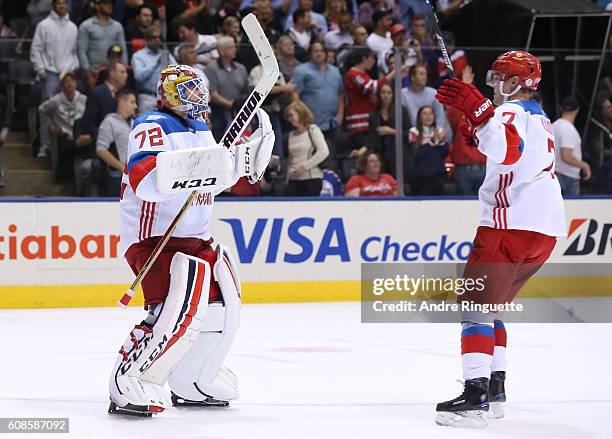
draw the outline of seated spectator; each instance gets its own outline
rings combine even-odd
[[[126,89],[122,89],[116,93],[115,97],[117,106],[116,111],[105,116],[99,128],[96,144],[96,154],[107,166],[104,180],[100,188],[100,195],[110,197],[119,197],[120,193],[121,181],[127,158],[129,136],[131,129],[132,121],[137,108],[136,97],[134,92]]]
[[[395,64],[389,64],[391,59],[398,47],[402,56],[402,65],[408,69],[412,66],[416,64],[422,63],[423,58],[421,48],[417,40],[407,38],[407,35],[405,26],[401,24],[394,24],[391,29],[391,37],[393,41],[393,48],[385,53],[383,60],[378,60],[383,73],[390,71],[390,65],[394,66]],[[402,87],[406,87],[410,85],[409,75],[402,80]],[[382,63],[379,61],[385,61]]]
[[[374,151],[369,151],[359,156],[356,163],[357,171],[357,175],[352,176],[345,185],[345,196],[354,197],[377,196],[397,196],[397,184],[395,179],[390,174],[384,173],[383,163],[380,154]]]
[[[292,39],[287,35],[282,35],[279,39],[276,45],[276,50],[277,60],[281,74],[285,77],[286,82],[289,82],[293,76],[295,69],[300,63],[295,56],[295,46]]]
[[[367,44],[376,54],[379,60],[384,59],[384,53],[392,49],[393,43],[390,32],[392,24],[392,16],[391,18],[392,11],[388,9],[382,9],[374,12],[373,17],[374,31],[367,37]]]
[[[318,126],[314,124],[314,116],[302,101],[294,101],[285,110],[285,117],[294,128],[289,134],[288,141],[288,182],[286,190],[286,196],[319,196],[321,192],[323,171],[318,166],[328,158],[329,152],[326,140]]]
[[[432,106],[423,106],[417,113],[416,127],[411,128],[409,135],[410,146],[414,155],[415,173],[414,190],[416,195],[439,195],[443,193],[443,189],[446,170],[444,161],[449,151],[449,146],[447,140],[447,132],[445,128],[436,126],[436,117]]]
[[[234,39],[235,43],[239,44],[242,38],[241,35],[242,31],[241,26],[239,20],[235,17],[229,17],[226,18],[223,22],[222,31],[214,37],[218,39],[222,36],[228,36]]]
[[[209,81],[210,103],[211,111],[212,131],[215,139],[220,139],[229,123],[232,119],[231,113],[232,105],[235,100],[240,99],[246,95],[248,91],[248,75],[246,69],[242,64],[235,62],[237,48],[234,40],[229,37],[221,37],[218,43],[219,59],[212,62],[205,68],[205,73]]]
[[[0,38],[8,38],[12,39],[17,37],[16,33],[5,23],[4,15],[0,13]]]
[[[97,136],[98,128],[105,116],[110,113],[116,111],[116,104],[115,95],[119,90],[125,86],[128,75],[125,65],[121,63],[114,63],[109,66],[108,79],[102,84],[96,87],[89,93],[86,104],[85,112],[81,121],[80,130],[81,134],[76,139],[77,146],[84,146],[90,144],[95,144],[95,140]]]
[[[175,42],[178,41],[178,35],[176,35],[176,23],[186,20],[192,20],[198,23],[198,32],[204,34],[213,34],[218,32],[215,22],[216,17],[211,16],[216,12],[211,6],[209,1],[205,0],[154,0],[159,5],[165,4],[165,22],[168,24],[167,29],[167,41]]]
[[[486,172],[486,156],[479,151],[474,138],[468,132],[468,128],[467,123],[464,118],[463,113],[454,108],[448,108],[447,114],[450,125],[453,130],[453,141],[450,150],[450,162],[455,166],[454,176],[455,186],[457,194],[462,195],[477,195],[480,187],[484,180]]]
[[[274,16],[274,10],[269,0],[256,0],[252,5],[257,19],[264,31],[264,33],[271,45],[277,44],[276,43],[282,34],[273,26]],[[249,71],[260,64],[259,60],[246,34],[243,34],[239,46],[237,58],[245,67]]]
[[[195,22],[191,20],[184,20],[182,21],[178,21],[176,25],[177,33],[182,44],[183,43],[188,43],[194,45],[198,54],[198,63],[205,65],[220,57],[217,48],[218,40],[212,35],[202,35],[197,32]],[[174,49],[174,57],[178,59],[179,55],[178,52],[180,48],[180,45]]]
[[[580,194],[580,186],[581,172],[585,181],[589,180],[591,176],[591,168],[588,163],[582,160],[581,137],[574,125],[576,117],[580,110],[577,100],[571,97],[567,97],[561,103],[561,117],[552,124],[555,138],[555,173],[558,178],[563,196],[576,196]]]
[[[109,65],[116,63],[121,63],[123,53],[120,45],[115,44],[108,48],[107,55],[107,62],[98,69],[96,73],[96,79],[95,85],[97,86],[103,84],[108,78]],[[128,88],[133,89],[135,86],[135,81],[133,69],[131,65],[126,65],[128,76],[125,86]]]
[[[52,9],[48,16],[39,23],[35,30],[30,52],[30,59],[37,74],[38,79],[43,83],[42,97],[43,101],[58,93],[60,87],[59,82],[59,74],[65,71],[75,71],[79,66],[77,51],[77,38],[78,30],[76,25],[69,18],[67,0],[53,0]]]
[[[340,70],[345,71],[345,65],[349,54],[356,48],[367,47],[367,42],[368,34],[366,28],[360,25],[354,25],[351,31],[351,35],[353,42],[352,44],[348,44],[340,47],[337,53],[337,65]]]
[[[86,82],[90,89],[95,86],[95,72],[105,63],[108,49],[108,48],[117,43],[122,49],[122,60],[123,64],[127,64],[127,53],[123,26],[118,22],[111,18],[113,11],[113,5],[112,0],[95,0],[95,5],[96,15],[86,20],[79,26],[78,35],[78,54],[79,62],[85,76]]]
[[[344,15],[347,15],[351,17],[351,25],[352,23],[352,16],[349,12],[347,6],[346,0],[327,0],[325,10],[323,14],[326,19],[329,31],[326,33],[336,30],[340,29],[341,20]]]
[[[197,62],[197,53],[194,45],[187,43],[181,45],[179,52],[179,63],[184,65],[188,65],[195,69],[199,73],[203,80],[208,89],[209,82],[204,72],[205,66]]]
[[[351,32],[353,25],[353,20],[351,15],[345,12],[339,18],[337,28],[328,32],[324,38],[324,43],[326,48],[336,51],[345,45],[353,45],[353,39]],[[339,0],[332,0],[337,1]]]
[[[138,96],[138,108],[141,113],[145,113],[152,110],[157,105],[157,85],[163,68],[170,64],[176,64],[174,57],[168,53],[168,57],[165,61],[161,49],[161,35],[159,29],[155,27],[150,27],[145,32],[145,36],[147,47],[133,54],[132,63]]]
[[[380,154],[384,164],[384,168],[390,171],[394,171],[396,164],[396,153],[395,142],[396,128],[393,87],[390,84],[386,83],[381,85],[378,89],[376,106],[374,110],[369,116],[369,138],[367,145],[373,150]],[[403,145],[404,180],[408,182],[412,169],[411,164],[413,159],[406,140]],[[410,126],[407,112],[402,106],[402,117],[401,122],[404,135],[404,139],[408,139],[408,133]]]
[[[150,4],[144,3],[137,7],[137,12],[134,23],[133,23],[125,28],[125,36],[127,41],[130,45],[130,55],[145,47],[146,43],[144,33],[147,28],[153,26],[154,20],[154,12],[153,8]]]
[[[341,75],[337,67],[328,64],[324,47],[320,42],[315,42],[310,49],[310,62],[302,64],[296,68],[292,81],[295,86],[301,100],[315,116],[315,123],[327,139],[329,145],[335,145],[339,129],[342,124],[345,109],[344,88]],[[336,159],[334,150],[329,152],[331,158]]]
[[[313,0],[298,0],[298,8],[308,12],[309,22],[312,21],[312,26],[317,33],[322,33],[323,35],[328,32],[328,27],[326,18],[322,15],[312,10],[313,4]],[[294,25],[296,19],[295,14],[291,14],[288,18],[285,25],[285,30],[289,31]]]
[[[409,73],[411,84],[410,86],[402,90],[402,104],[408,111],[412,127],[416,125],[417,115],[418,111],[424,106],[429,106],[434,109],[437,125],[448,129],[448,124],[443,106],[435,99],[436,89],[427,86],[427,66],[420,64],[416,64],[410,68]]]
[[[8,137],[9,129],[6,125],[7,117],[5,117],[6,106],[4,97],[0,95],[0,188],[4,187],[5,183],[3,165],[3,153],[4,143]]]
[[[421,49],[423,58],[423,62],[426,66],[427,72],[430,76],[428,82],[433,84],[436,83],[437,77],[437,70],[438,57],[440,53],[437,45],[432,35],[428,30],[426,24],[426,17],[418,15],[413,15],[410,22],[410,29],[411,33],[410,38],[415,44],[418,43]]]
[[[221,6],[217,11],[215,15],[214,21],[217,32],[220,32],[223,27],[223,23],[227,17],[234,17],[240,20],[241,18],[240,10],[241,0],[222,0]],[[204,1],[203,3],[209,3]]]
[[[594,188],[605,193],[612,193],[612,103],[609,98],[608,94],[604,92],[600,94],[597,98],[583,152],[586,159],[591,163],[592,175],[591,179]]]
[[[298,7],[293,14],[293,25],[287,30],[287,34],[291,37],[295,45],[295,57],[302,62],[306,62],[308,57],[307,54],[311,43],[317,40],[318,33],[311,20],[310,11]]]
[[[374,110],[376,95],[378,88],[393,79],[395,75],[395,70],[377,80],[372,79],[367,72],[375,65],[375,59],[373,51],[367,47],[354,49],[347,62],[348,70],[344,77],[344,85],[346,90],[348,101],[345,119],[347,132],[350,137],[355,156],[365,152],[369,131],[369,116]]]
[[[448,54],[451,60],[451,63],[457,77],[462,77],[464,68],[468,67],[469,65],[467,57],[464,51],[456,48],[454,35],[450,32],[444,32],[444,37],[447,47]],[[444,58],[440,56],[437,63],[437,86],[441,85],[444,80],[451,77],[451,73],[445,63]]]
[[[77,82],[75,76],[72,72],[63,72],[60,76],[60,82],[61,92],[44,101],[38,108],[41,120],[40,141],[41,145],[38,156],[45,157],[51,150],[52,166],[59,180],[70,180],[73,176],[73,166],[75,145],[74,140],[74,125],[77,119],[82,118],[85,112],[87,97],[77,90]]]
[[[375,12],[384,9],[390,10],[398,18],[397,16],[399,12],[396,7],[394,0],[372,0],[363,2],[359,5],[358,16],[358,22],[370,32],[374,29],[375,25],[373,17]]]

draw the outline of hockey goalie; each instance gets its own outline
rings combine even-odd
[[[194,189],[200,190],[142,282],[147,315],[128,335],[120,350],[109,381],[110,400],[109,413],[140,416],[149,416],[172,406],[225,406],[239,395],[237,378],[223,363],[238,329],[241,300],[240,282],[235,262],[226,247],[213,241],[210,230],[215,195],[231,186],[243,175],[253,182],[260,179],[270,159],[274,136],[267,113],[257,109],[258,127],[246,144],[229,147],[217,144],[205,122],[209,95],[204,82],[196,70],[184,65],[171,65],[162,71],[157,90],[158,108],[135,119],[129,138],[128,159],[121,184],[121,248],[134,274],[138,273]],[[167,382],[171,390],[170,395],[164,387]]]

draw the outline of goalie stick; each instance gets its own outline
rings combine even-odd
[[[263,78],[258,82],[219,143],[228,148],[232,147],[239,138],[266,97],[278,79],[279,73],[278,65],[271,46],[264,32],[254,14],[250,13],[243,19],[241,23],[255,51],[263,69]],[[189,208],[198,191],[194,190],[189,196],[180,210],[169,226],[131,285],[120,300],[118,304],[123,307],[127,307],[136,289],[146,275],[168,241],[179,223]],[[247,159],[248,163],[253,161]]]
[[[448,53],[444,39],[441,30],[439,26],[439,21],[437,15],[433,6],[429,0],[424,0],[430,8],[433,16],[432,22],[434,31],[440,50],[441,50],[446,67],[450,70],[451,78],[456,76],[450,57]]]

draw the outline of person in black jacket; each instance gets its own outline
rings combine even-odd
[[[396,163],[395,137],[397,124],[395,118],[395,102],[393,89],[391,85],[387,84],[383,84],[379,89],[377,95],[377,103],[374,112],[369,115],[369,125],[370,129],[369,134],[368,146],[372,149],[379,152],[383,160],[384,167],[390,174],[395,174]],[[413,166],[413,158],[407,142],[410,125],[408,113],[405,107],[401,106],[402,118],[403,143],[404,182],[407,182],[411,180],[414,173]]]

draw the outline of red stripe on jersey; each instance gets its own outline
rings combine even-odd
[[[499,208],[501,204],[499,196],[501,192],[502,188],[503,175],[502,177],[501,173],[499,176],[498,189],[495,194],[496,206],[495,208],[494,206],[493,212],[494,228],[499,228],[499,222],[497,218]]]
[[[148,234],[147,238],[152,236],[152,230],[153,222],[155,214],[155,210],[156,204],[154,201],[152,204],[151,202],[151,207],[150,218],[147,232]]]
[[[494,328],[495,341],[495,345],[497,346],[501,346],[506,347],[507,343],[507,334],[505,328]]]
[[[494,338],[486,335],[474,334],[470,335],[464,336],[461,339],[461,354],[472,353],[482,353],[490,355],[493,355],[494,347]]]
[[[143,235],[142,230],[143,232],[143,221],[145,214],[145,204],[148,202],[143,201],[141,207],[140,221],[139,230],[139,241],[142,241],[143,239]]]
[[[129,181],[133,191],[136,195],[136,190],[141,181],[156,167],[156,156],[149,156],[144,159],[137,164],[133,166],[129,173]]]
[[[515,126],[511,124],[504,124],[507,148],[506,153],[504,160],[501,164],[504,165],[508,165],[516,163],[519,159],[522,154],[520,150],[521,144],[521,140],[519,135]]]

